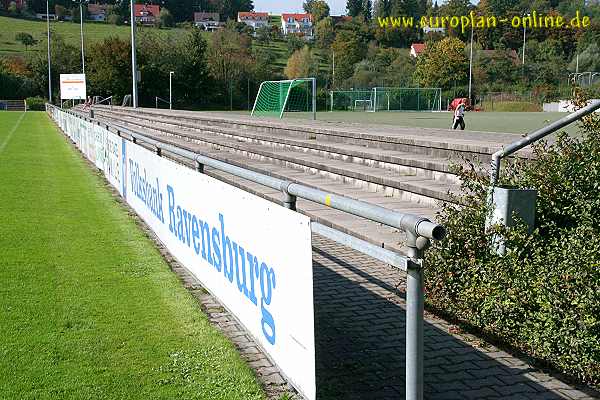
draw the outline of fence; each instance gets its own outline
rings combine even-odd
[[[407,256],[374,245],[365,241],[315,222],[310,223],[310,229],[315,233],[352,248],[404,271],[407,275],[406,372],[406,399],[414,400],[423,399],[423,270],[425,266],[424,253],[428,247],[430,240],[441,240],[445,235],[445,229],[441,226],[417,215],[401,213],[379,206],[265,175],[220,161],[213,158],[168,144],[129,129],[109,125],[72,111],[65,111],[48,104],[46,109],[57,119],[66,115],[89,124],[100,126],[114,133],[125,140],[153,149],[159,157],[170,156],[185,159],[194,163],[198,172],[203,173],[206,166],[277,190],[282,193],[282,202],[285,208],[295,211],[297,198],[301,198],[402,230],[406,233],[408,250]]]
[[[372,112],[383,111],[441,111],[442,104],[441,97],[442,92],[440,88],[418,88],[396,87],[376,87],[368,90],[342,90],[330,91],[329,95],[330,111],[368,111]]]
[[[9,111],[26,111],[27,109],[27,105],[26,100],[0,100],[0,110]]]

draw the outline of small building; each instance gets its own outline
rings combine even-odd
[[[237,21],[245,24],[251,27],[255,30],[262,27],[269,25],[269,14],[265,12],[238,12],[238,17]]]
[[[415,58],[417,58],[425,49],[426,45],[423,43],[414,43],[411,45],[410,54],[411,56]]]
[[[134,14],[135,22],[144,25],[155,25],[159,19],[160,11],[160,6],[156,5],[134,4]]]
[[[289,14],[285,13],[281,15],[282,31],[285,36],[286,35],[292,34],[300,36],[308,40],[312,39],[314,35],[313,28],[313,19],[312,15],[307,13],[301,14]]]
[[[424,34],[432,33],[436,33],[445,34],[445,28],[441,27],[434,27],[424,26],[422,29]]]
[[[44,20],[45,22],[47,15],[46,13],[45,13],[36,13],[36,19]],[[56,20],[58,20],[58,18],[55,13],[52,13],[48,14],[48,16],[51,21]]]
[[[109,13],[109,5],[105,4],[87,4],[87,15],[88,13],[87,19],[93,21],[99,21],[101,22],[106,21],[106,18]]]
[[[222,25],[220,22],[220,17],[219,13],[203,12],[194,12],[194,22],[195,26],[201,29],[208,31],[213,31],[219,29]]]
[[[14,3],[17,10],[20,10],[26,7],[26,0],[0,0],[0,4],[4,10],[8,10],[12,3]]]

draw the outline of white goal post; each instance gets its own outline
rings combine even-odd
[[[273,81],[265,81],[261,83],[252,109],[251,116],[275,116],[279,118],[283,118],[285,112],[306,112],[311,113],[312,119],[316,119],[316,78],[296,78],[296,79]]]

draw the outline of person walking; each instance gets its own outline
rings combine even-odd
[[[460,126],[460,129],[463,130],[465,129],[464,115],[465,107],[464,103],[460,103],[456,108],[454,112],[454,119],[452,127],[453,130]]]

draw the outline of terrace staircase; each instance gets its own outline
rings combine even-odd
[[[238,115],[116,107],[95,106],[94,119],[118,129],[131,130],[222,161],[262,173],[386,207],[401,212],[422,215],[434,220],[443,203],[460,201],[452,195],[459,194],[460,180],[452,171],[451,165],[469,160],[488,166],[491,154],[516,138],[514,134],[479,132],[461,132],[438,129],[400,128],[391,126],[329,123],[317,121],[256,119]],[[383,247],[402,252],[404,248],[404,236],[395,229],[298,198],[297,209],[314,220]],[[207,167],[205,173],[269,200],[281,203],[282,193]]]

